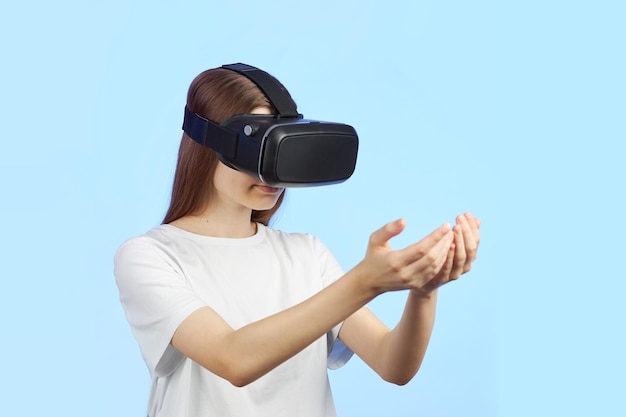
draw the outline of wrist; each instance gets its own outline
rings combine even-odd
[[[372,299],[385,292],[385,290],[376,279],[376,274],[373,272],[371,267],[362,261],[355,266],[350,272],[350,275],[353,275],[355,284],[358,288],[358,291],[371,300]]]
[[[411,296],[419,300],[427,301],[436,299],[437,295],[437,288],[431,290],[421,289],[410,289],[410,292]]]

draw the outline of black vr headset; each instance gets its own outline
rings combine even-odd
[[[247,114],[235,115],[219,125],[185,108],[183,130],[193,140],[214,150],[222,162],[230,167],[246,173],[273,187],[302,187],[324,185],[342,182],[349,178],[355,170],[358,147],[358,139],[355,129],[349,125],[305,119],[297,111],[296,105],[277,80],[267,73],[257,68],[240,63],[222,66],[247,77],[257,85],[276,109],[277,115],[257,115]]]

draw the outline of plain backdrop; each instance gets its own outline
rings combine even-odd
[[[112,272],[112,255],[122,242],[159,224],[167,207],[188,85],[201,70],[242,61],[270,72],[287,86],[305,117],[353,124],[360,136],[359,160],[354,176],[344,184],[291,191],[273,226],[320,236],[347,270],[362,259],[369,234],[387,222],[404,216],[408,229],[391,242],[395,248],[405,247],[466,210],[483,219],[481,249],[472,272],[440,291],[435,331],[421,371],[411,383],[401,388],[383,382],[357,358],[330,375],[339,416],[626,416],[624,270],[624,141],[626,137],[625,7],[618,1],[301,1],[56,1],[3,2],[0,14],[0,191],[2,294],[0,305],[2,415],[144,416],[150,379],[120,306]],[[406,294],[401,292],[380,296],[370,306],[390,326],[398,320]]]

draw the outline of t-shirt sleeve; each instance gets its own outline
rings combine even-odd
[[[320,265],[324,287],[328,286],[344,275],[343,270],[332,253],[318,238],[314,238],[314,246]],[[327,367],[330,369],[337,369],[345,365],[354,353],[337,337],[343,323],[342,321],[330,331],[327,335],[328,352]]]
[[[133,333],[139,345],[143,357],[152,375],[161,377],[171,374],[185,357],[170,344],[174,333],[182,321],[193,312],[205,305],[195,294],[175,262],[157,242],[147,237],[138,237],[128,241],[119,248],[114,257],[114,272],[120,295],[120,300]]]

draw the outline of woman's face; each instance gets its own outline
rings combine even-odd
[[[231,168],[220,162],[217,167],[214,176],[214,184],[215,194],[212,199],[213,202],[228,205],[232,210],[247,209],[259,211],[271,209],[276,203],[284,189],[272,187],[264,184],[259,180],[249,175]],[[259,107],[250,112],[253,114],[271,114],[270,110],[266,107]]]

